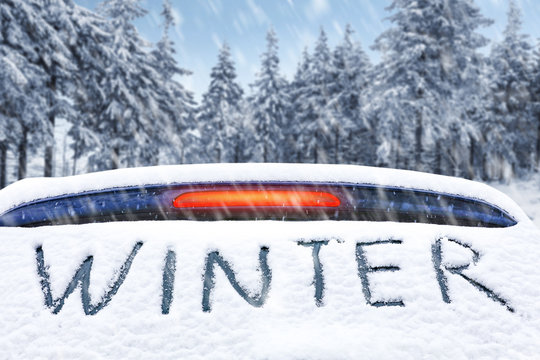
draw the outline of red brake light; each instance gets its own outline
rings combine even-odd
[[[341,204],[340,199],[328,192],[292,190],[227,190],[223,191],[197,191],[184,193],[174,199],[173,206],[178,208],[239,207],[337,207]]]

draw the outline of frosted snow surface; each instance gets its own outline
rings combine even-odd
[[[540,351],[540,232],[526,217],[510,228],[477,228],[422,224],[318,221],[312,222],[243,221],[196,222],[192,221],[135,222],[0,229],[0,358],[101,358],[310,359],[535,358]],[[132,181],[127,174],[140,176],[138,181],[188,181],[188,177],[218,179],[219,175],[209,169],[225,169],[229,166],[197,167],[191,176],[185,167],[171,167],[170,172],[157,167],[150,176],[143,170],[123,171],[61,179],[25,181],[0,192],[0,199],[12,198],[12,204],[60,191],[69,192]],[[331,174],[304,174],[312,180],[352,181],[354,175],[364,174],[367,180],[458,191],[491,200],[519,215],[513,202],[488,186],[470,182],[415,173],[388,171],[389,179],[385,179],[382,171],[365,168],[339,167],[316,167],[332,170]],[[93,309],[107,297],[111,300],[94,315],[84,315],[80,282],[58,310],[59,300],[92,256],[88,292]],[[217,254],[231,267],[236,282],[253,300],[258,298],[265,278],[271,286],[259,307],[249,304],[237,291],[219,264],[213,264],[215,278],[207,279],[209,254]],[[321,241],[318,258],[323,279],[315,280],[314,242]],[[241,167],[242,179],[246,180],[265,167]],[[164,291],[164,274],[174,274],[173,288]],[[273,175],[291,179],[303,173],[288,166],[289,173]],[[164,268],[169,253],[175,253],[175,267]],[[163,314],[163,302],[170,292],[169,314]],[[315,298],[317,285],[323,287],[319,305]],[[260,262],[263,252],[266,256],[267,273]],[[47,286],[54,306],[47,306]],[[208,295],[208,308],[204,308],[204,294]],[[17,197],[15,189],[28,192]],[[111,294],[121,275],[124,279]]]

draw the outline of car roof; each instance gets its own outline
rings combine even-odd
[[[465,179],[412,171],[349,165],[253,163],[249,164],[220,164],[178,165],[132,168],[106,171],[74,176],[50,178],[28,178],[17,182],[0,191],[0,214],[29,202],[63,195],[74,194],[131,186],[143,186],[163,184],[219,183],[249,182],[251,183],[278,182],[367,184],[372,185],[429,191],[466,197],[487,202],[507,212],[518,222],[530,221],[526,215],[514,201],[499,191],[485,184]]]
[[[379,357],[482,357],[533,357],[538,351],[538,317],[540,310],[538,302],[540,271],[536,263],[540,252],[539,233],[515,203],[505,195],[487,185],[461,179],[413,172],[354,166],[320,165],[227,164],[168,166],[118,170],[64,178],[27,179],[0,191],[0,206],[5,209],[37,199],[121,187],[155,184],[238,182],[305,182],[370,184],[447,193],[484,200],[505,210],[524,224],[498,229],[451,227],[412,223],[267,221],[161,222],[106,223],[28,228],[1,228],[0,270],[5,281],[0,282],[0,306],[0,333],[7,341],[0,354],[20,353],[27,357],[56,356],[59,351],[72,357],[134,356],[169,357],[233,358],[242,354],[246,358],[358,358],[359,353]],[[268,284],[264,306],[260,302],[266,280]],[[317,296],[317,282],[325,291]],[[325,276],[318,283],[317,270]],[[22,338],[28,345],[20,347]]]

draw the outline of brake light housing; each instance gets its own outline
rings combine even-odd
[[[195,191],[183,193],[174,199],[173,204],[175,208],[185,209],[194,208],[235,208],[242,207],[253,208],[268,207],[299,208],[335,208],[339,206],[341,202],[339,198],[329,192],[301,190],[272,190],[260,189],[258,190],[223,190]]]

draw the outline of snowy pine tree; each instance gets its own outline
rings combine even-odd
[[[477,60],[476,49],[486,44],[485,38],[475,32],[478,27],[489,25],[490,21],[481,16],[476,6],[469,0],[444,1],[440,0],[394,0],[388,10],[396,12],[389,18],[394,25],[377,38],[374,48],[383,53],[383,62],[375,69],[377,86],[372,101],[375,105],[372,111],[378,126],[379,164],[421,170],[432,169],[436,172],[457,173],[463,159],[456,159],[451,150],[457,135],[461,138],[464,134],[452,134],[453,129],[460,129],[459,124],[470,111],[454,100],[459,95],[457,89],[474,90],[472,76],[481,64]]]
[[[285,142],[285,136],[284,129],[288,128],[287,120],[287,116],[289,105],[289,98],[287,92],[287,82],[279,73],[278,41],[274,30],[270,29],[267,34],[267,47],[266,52],[262,54],[262,61],[261,68],[256,81],[253,85],[254,91],[254,95],[250,98],[250,103],[253,110],[252,117],[256,132],[256,139],[257,149],[253,150],[254,155],[253,159],[264,162],[277,162],[282,161],[284,157],[282,144]]]
[[[65,44],[65,33],[70,31],[69,21],[65,18],[65,3],[58,1],[31,0],[23,1],[5,0],[0,3],[0,28],[2,35],[0,42],[2,62],[3,81],[11,82],[14,88],[6,88],[10,93],[2,101],[6,102],[4,111],[12,113],[3,118],[17,118],[17,126],[9,129],[17,134],[12,139],[17,139],[18,167],[18,178],[26,177],[27,154],[36,150],[36,145],[45,143],[49,149],[53,144],[54,118],[59,114],[64,113],[71,105],[62,98],[70,84],[70,74],[73,69],[69,51]],[[51,152],[47,150],[46,175],[52,174]]]
[[[73,73],[77,70],[73,62],[72,53],[69,48],[76,36],[70,16],[68,7],[73,6],[72,1],[58,0],[43,0],[43,17],[54,31],[57,38],[56,42],[57,46],[44,46],[41,51],[41,55],[44,60],[43,64],[48,77],[45,88],[48,105],[49,132],[45,138],[44,169],[44,176],[49,177],[54,176],[54,131],[57,117],[68,117],[73,114],[72,103],[65,98],[75,86]]]
[[[161,114],[164,114],[164,121],[156,124],[159,128],[157,130],[161,135],[156,139],[152,139],[153,143],[151,145],[155,152],[159,154],[159,148],[171,149],[170,154],[178,162],[186,162],[185,154],[191,152],[185,147],[193,147],[199,144],[192,136],[194,128],[194,107],[195,103],[191,92],[187,90],[178,82],[177,77],[191,75],[190,71],[179,67],[174,57],[175,53],[174,44],[169,37],[169,32],[170,28],[175,26],[175,21],[169,0],[164,0],[161,14],[164,20],[164,26],[162,38],[157,44],[156,48],[152,53],[155,58],[156,70],[160,73],[162,81],[160,85],[163,94],[159,105]],[[172,137],[167,135],[172,133]],[[153,160],[157,160],[156,156]]]
[[[484,148],[488,164],[486,164],[488,173],[490,178],[508,177],[510,173],[506,170],[506,175],[502,173],[505,164],[511,168],[511,173],[517,173],[521,175],[531,170],[535,162],[535,155],[536,137],[530,134],[536,134],[537,126],[531,114],[532,110],[530,105],[531,97],[531,46],[528,42],[527,35],[520,34],[521,26],[521,13],[514,0],[509,0],[508,23],[504,33],[504,40],[492,48],[491,63],[494,71],[492,84],[493,100],[493,122],[491,131],[486,131],[486,136],[496,137],[489,140]],[[497,136],[490,132],[498,132]]]
[[[296,127],[297,154],[299,155],[297,161],[305,162],[324,163],[329,162],[328,151],[332,142],[329,137],[331,131],[332,115],[328,105],[330,98],[330,85],[332,81],[332,73],[331,54],[328,47],[326,34],[322,28],[314,49],[313,56],[309,57],[305,53],[291,88],[295,119],[292,124]]]
[[[25,124],[23,117],[27,112],[28,107],[26,102],[31,99],[28,92],[29,88],[29,82],[21,70],[29,67],[26,59],[2,43],[0,46],[0,188],[7,186],[7,151],[14,148],[15,144],[19,143],[19,138],[22,134],[22,129]],[[25,169],[19,168],[20,177],[24,177]],[[27,162],[25,157],[22,161]],[[35,68],[32,70],[39,70]]]
[[[103,88],[104,79],[106,78],[107,66],[113,62],[116,56],[111,45],[113,37],[110,30],[110,22],[94,12],[73,4],[68,10],[76,36],[72,41],[70,47],[77,70],[72,75],[77,85],[69,95],[73,101],[74,112],[66,119],[72,124],[68,133],[73,141],[70,146],[73,151],[73,160],[71,172],[74,176],[77,172],[77,167],[79,159],[93,152],[95,157],[104,155],[100,152],[102,148],[100,134],[98,126],[101,113],[105,107],[108,90]]]
[[[102,82],[105,102],[104,108],[100,110],[96,132],[101,136],[101,152],[91,159],[94,167],[98,169],[115,168],[125,165],[129,166],[144,165],[156,163],[157,149],[153,144],[159,144],[163,135],[161,128],[166,119],[159,109],[161,93],[161,78],[153,62],[154,57],[143,49],[148,45],[139,35],[132,21],[146,14],[145,10],[140,7],[139,0],[106,0],[99,7],[100,13],[109,18],[112,25],[112,50],[117,55],[112,63],[107,66],[106,75]]]
[[[346,25],[343,42],[335,48],[332,58],[332,81],[330,85],[331,100],[328,105],[332,114],[331,133],[332,143],[329,151],[333,163],[357,163],[367,165],[373,163],[374,147],[372,128],[363,110],[366,99],[365,92],[369,81],[370,61],[359,43],[353,41],[352,36],[353,32],[351,25]]]
[[[479,124],[479,119],[485,116],[486,94],[484,82],[485,70],[485,59],[477,50],[488,44],[489,40],[477,32],[479,28],[491,25],[493,21],[484,17],[477,6],[472,1],[464,0],[445,3],[443,10],[443,17],[438,23],[443,23],[440,28],[441,38],[441,65],[445,70],[444,74],[451,84],[452,95],[450,111],[447,115],[444,125],[447,131],[442,131],[435,151],[436,155],[435,168],[440,168],[443,174],[472,178],[476,175],[471,162],[474,158],[473,148],[478,148],[477,144],[481,136],[481,130]]]
[[[332,69],[331,54],[328,45],[328,40],[325,31],[321,28],[318,40],[315,45],[312,60],[312,68],[309,74],[310,95],[308,99],[313,107],[317,116],[315,121],[308,124],[306,135],[311,134],[313,138],[308,143],[308,147],[307,152],[312,154],[314,163],[328,163],[332,160],[329,156],[329,152],[333,147],[332,130],[332,126],[336,121],[329,107],[329,102],[331,98]]]
[[[7,185],[7,152],[17,141],[15,134],[15,130],[18,124],[17,121],[24,108],[26,97],[25,86],[27,82],[26,78],[18,68],[27,61],[11,48],[7,46],[3,38],[4,31],[0,31],[0,189]],[[7,8],[3,8],[0,4],[0,9],[2,12],[2,24],[4,24],[4,19],[6,18]]]
[[[309,54],[308,49],[304,48],[300,62],[298,64],[293,80],[289,85],[288,93],[289,93],[291,104],[288,117],[289,121],[289,127],[285,131],[285,135],[284,154],[286,162],[302,162],[304,158],[303,147],[300,143],[301,135],[304,130],[306,120],[312,118],[309,114],[310,107],[303,108],[305,104],[300,100],[305,97],[308,82],[308,77],[311,67],[311,60]]]
[[[239,143],[242,133],[240,108],[243,92],[236,82],[236,74],[234,65],[231,58],[229,46],[225,42],[219,51],[218,62],[211,70],[211,78],[209,87],[202,100],[197,117],[202,134],[203,142],[208,160],[212,162],[238,162],[243,155]]]
[[[533,113],[533,120],[536,125],[536,164],[536,171],[540,170],[540,42],[539,40],[538,48],[535,54],[535,59],[534,66],[531,78],[532,78]]]

